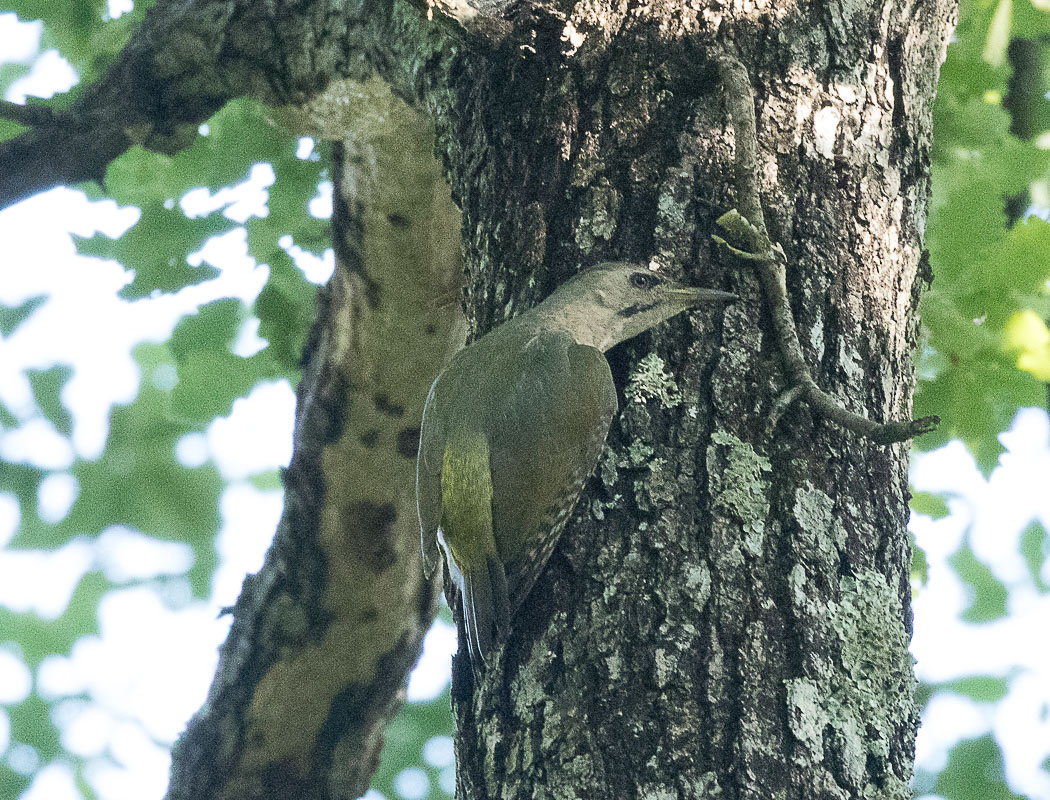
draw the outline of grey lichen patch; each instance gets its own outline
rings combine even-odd
[[[800,744],[811,764],[829,767],[837,784],[849,790],[849,796],[901,800],[908,796],[908,775],[895,775],[889,761],[890,747],[901,720],[914,720],[914,678],[898,595],[880,573],[864,569],[854,577],[844,577],[839,582],[840,600],[829,605],[830,627],[839,642],[842,670],[831,671],[830,686],[809,678],[792,679],[786,683],[789,727]],[[864,782],[868,775],[881,776],[879,785]]]
[[[701,563],[688,568],[685,577],[685,590],[691,597],[693,602],[698,609],[702,609],[706,604],[711,592],[711,576],[710,571],[706,563]]]
[[[805,568],[800,564],[795,563],[788,577],[788,582],[792,604],[796,609],[801,610],[806,608],[810,603],[810,596],[806,589],[807,576]]]
[[[689,132],[683,132],[678,139],[680,158],[677,164],[668,165],[660,180],[655,229],[653,234],[655,251],[668,259],[683,261],[691,258],[688,249],[693,240],[696,223],[694,201],[696,190],[695,177],[699,159],[699,137]]]
[[[838,550],[845,542],[845,531],[840,521],[835,514],[834,499],[808,482],[805,486],[796,490],[793,511],[794,517],[798,525],[797,545],[802,556],[818,562],[824,562],[834,557]]]
[[[606,167],[601,155],[601,147],[598,134],[593,131],[587,130],[584,134],[579,144],[575,159],[570,172],[570,183],[573,187],[580,188],[590,185]]]
[[[635,481],[635,498],[640,510],[647,511],[670,506],[674,503],[680,491],[677,479],[667,460],[663,458],[654,458],[648,464],[648,474],[644,474]]]
[[[603,501],[596,497],[591,503],[590,508],[592,516],[599,521],[604,521],[605,517],[605,505]]]
[[[677,792],[665,786],[653,785],[644,785],[639,787],[638,796],[639,800],[676,800],[679,796]]]
[[[801,678],[787,681],[787,698],[789,727],[796,739],[806,750],[811,760],[818,761],[823,760],[823,731],[829,720],[829,714],[825,706],[826,701],[816,683],[807,679]]]
[[[544,686],[548,659],[544,657],[546,645],[542,638],[533,643],[533,652],[523,668],[511,681],[510,694],[513,702],[516,716],[528,727],[543,707],[549,701]]]
[[[686,212],[689,206],[688,201],[680,198],[669,192],[662,192],[658,198],[657,205],[657,212],[660,222],[676,230],[680,230],[684,227],[686,220]]]
[[[679,666],[678,657],[673,653],[662,647],[656,649],[654,653],[654,673],[657,686],[662,688],[667,686],[677,674]]]
[[[653,447],[641,440],[632,440],[627,447],[627,460],[619,462],[618,466],[627,468],[645,466],[652,458],[655,451]]]
[[[898,594],[881,573],[863,569],[854,577],[846,576],[840,580],[841,599],[838,611],[832,618],[832,624],[842,642],[842,660],[855,686],[859,689],[858,704],[866,714],[870,714],[869,725],[881,718],[887,725],[876,727],[882,735],[882,745],[888,748],[894,721],[908,716],[903,712],[912,707],[912,697],[915,684],[912,659],[907,649],[908,643],[903,621],[903,612]]]
[[[758,454],[751,445],[724,431],[719,431],[712,435],[712,443],[707,450],[707,464],[711,482],[711,493],[714,500],[714,509],[718,512],[731,515],[740,521],[745,532],[754,535],[748,538],[749,550],[760,545],[770,507],[769,493],[770,482],[767,476],[772,470],[768,459]]]
[[[644,403],[651,399],[658,400],[663,408],[668,409],[680,405],[682,401],[682,393],[673,376],[665,368],[665,363],[659,355],[650,353],[638,362],[631,374],[624,394],[629,402]]]
[[[618,470],[618,457],[616,452],[607,443],[603,450],[601,458],[598,467],[598,474],[604,486],[610,489],[615,485],[619,477]]]
[[[718,800],[722,795],[722,790],[716,773],[712,772],[707,772],[700,776],[695,785],[690,788],[691,792],[686,795],[690,797],[703,798],[703,800]]]
[[[575,243],[585,253],[590,253],[599,240],[606,241],[611,239],[617,227],[621,200],[620,195],[604,177],[588,191],[581,218],[576,223],[574,234]]]

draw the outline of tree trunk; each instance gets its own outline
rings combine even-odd
[[[623,409],[603,457],[550,564],[522,609],[498,662],[476,687],[462,657],[454,674],[458,792],[461,798],[908,797],[916,722],[910,653],[910,555],[906,532],[908,445],[880,446],[846,433],[796,403],[771,432],[766,425],[786,385],[762,292],[752,267],[714,246],[715,218],[734,206],[732,130],[712,57],[732,52],[746,64],[755,88],[760,192],[771,234],[787,253],[789,292],[807,360],[817,382],[850,409],[880,421],[909,416],[919,293],[929,275],[923,255],[934,86],[954,17],[954,3],[944,2],[859,5],[578,4],[567,19],[538,8],[524,9],[495,53],[466,53],[428,79],[453,97],[438,119],[455,195],[464,212],[469,317],[479,333],[539,299],[579,266],[613,258],[651,260],[698,283],[734,290],[744,299],[727,310],[697,311],[611,353]]]

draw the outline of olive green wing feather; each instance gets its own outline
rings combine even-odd
[[[505,573],[495,545],[492,518],[492,481],[490,471],[488,441],[479,423],[482,419],[473,413],[473,386],[480,376],[470,373],[485,365],[472,360],[455,362],[435,381],[424,408],[417,465],[417,501],[425,571],[429,577],[439,561],[439,548],[443,550],[450,579],[458,587],[462,605],[464,629],[472,664],[477,672],[483,671],[485,655],[491,650],[496,634],[509,626],[509,606]]]
[[[512,612],[520,606],[546,564],[585,483],[596,466],[618,403],[608,362],[598,348],[577,344],[568,334],[549,332],[534,337],[525,348],[517,375],[512,378],[503,416],[490,430],[491,465],[494,484],[493,512],[497,543],[505,566]]]
[[[510,616],[507,585],[503,565],[499,558],[494,538],[492,511],[492,485],[487,438],[481,431],[460,428],[447,439],[443,458],[441,478],[442,509],[438,540],[445,552],[450,575],[460,590],[464,627],[472,663],[478,673],[483,671],[485,657],[491,650],[496,636],[508,628]]]

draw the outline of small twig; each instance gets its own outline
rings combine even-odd
[[[739,246],[735,246],[718,236],[713,237],[737,257],[755,263],[770,307],[774,330],[792,387],[773,410],[776,420],[796,397],[802,396],[814,411],[844,428],[880,444],[905,441],[933,430],[940,420],[934,416],[904,422],[876,423],[843,407],[840,402],[817,386],[805,361],[790,306],[786,286],[786,257],[782,248],[770,240],[759,198],[756,162],[757,138],[752,88],[744,66],[735,57],[725,56],[719,60],[719,69],[734,132],[735,158],[735,181],[739,206],[720,217],[717,223]]]
[[[18,104],[8,101],[0,100],[0,118],[11,120],[27,127],[44,127],[56,124],[59,118],[59,114],[49,107]]]

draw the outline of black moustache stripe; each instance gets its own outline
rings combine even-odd
[[[625,318],[630,317],[649,310],[655,307],[660,303],[654,302],[648,305],[636,304],[627,307],[617,312],[617,315]]]

